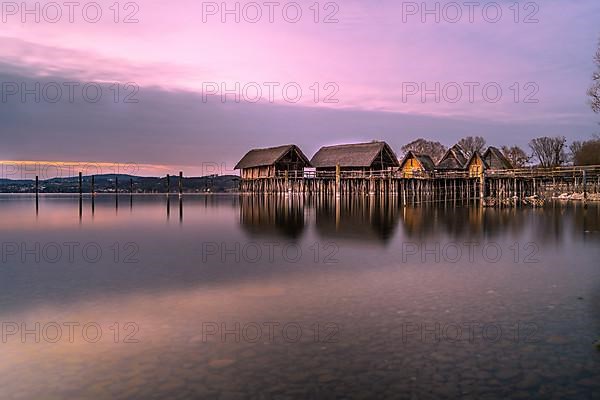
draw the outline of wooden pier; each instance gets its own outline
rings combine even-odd
[[[240,169],[240,191],[244,193],[275,194],[279,193],[334,196],[363,195],[385,195],[398,196],[404,204],[413,203],[463,201],[477,201],[484,206],[495,206],[542,205],[544,201],[565,193],[578,195],[585,201],[590,193],[597,199],[600,188],[600,166],[577,166],[550,168],[515,168],[499,149],[491,146],[482,154],[477,151],[468,153],[458,144],[451,147],[436,165],[429,155],[407,151],[401,162],[387,143],[380,141],[373,142],[327,146],[320,148],[310,161],[297,145],[286,145],[268,148],[250,150],[234,168]]]
[[[459,200],[483,200],[481,205],[490,206],[542,205],[544,201],[564,193],[581,193],[585,198],[590,194],[600,194],[600,165],[587,167],[563,167],[548,169],[532,168],[495,170],[489,169],[474,176],[468,171],[450,171],[412,172],[409,176],[399,168],[382,171],[342,171],[338,168],[335,172],[325,171],[313,171],[299,172],[279,171],[272,177],[242,179],[240,183],[241,193],[327,195],[339,196],[356,195],[391,195],[400,197],[402,203],[445,202]]]

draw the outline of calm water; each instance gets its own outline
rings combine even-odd
[[[98,196],[93,204],[85,197],[80,211],[77,196],[42,196],[37,214],[32,196],[0,196],[2,258],[0,266],[0,320],[2,324],[0,371],[0,398],[150,399],[155,398],[259,399],[408,398],[592,398],[600,393],[600,353],[593,344],[600,336],[600,209],[593,205],[549,206],[543,209],[482,209],[461,204],[401,208],[394,200],[359,198],[348,200],[303,200],[298,198],[221,196],[171,197],[168,209],[165,196],[120,197]]]

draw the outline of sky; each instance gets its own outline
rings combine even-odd
[[[134,2],[99,1],[93,2],[1,2],[0,7],[0,154],[1,178],[18,178],[25,173],[66,175],[78,169],[109,173],[122,168],[143,175],[162,175],[183,170],[185,174],[231,173],[236,162],[251,148],[295,143],[311,158],[321,145],[385,139],[398,153],[401,146],[421,136],[450,145],[466,135],[484,135],[489,145],[519,145],[526,149],[529,139],[544,135],[564,135],[569,141],[584,139],[600,131],[600,116],[591,112],[586,95],[595,66],[592,59],[600,38],[600,4],[597,0],[526,2],[408,2],[381,0],[364,1],[224,2],[138,0]]]

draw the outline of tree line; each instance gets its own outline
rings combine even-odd
[[[529,143],[529,153],[517,145],[509,146],[505,145],[500,148],[504,155],[512,164],[516,168],[532,165],[542,167],[554,167],[571,163],[575,165],[600,165],[600,136],[596,135],[585,141],[575,141],[568,146],[565,136],[549,137],[545,136],[532,139]],[[439,142],[419,138],[403,146],[400,150],[405,154],[409,151],[430,156],[437,164],[447,151],[446,146]],[[486,140],[480,136],[468,136],[460,139],[457,143],[463,150],[467,158],[471,157],[475,152],[484,152],[486,145]]]

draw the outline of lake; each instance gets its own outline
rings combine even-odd
[[[0,288],[0,319],[2,326],[0,389],[1,399],[157,399],[216,398],[220,399],[455,398],[591,398],[600,392],[600,352],[593,345],[600,337],[600,206],[551,203],[542,208],[482,208],[472,204],[431,204],[403,207],[396,197],[306,198],[291,196],[189,195],[183,197],[98,195],[93,202],[89,196],[43,195],[37,204],[31,195],[0,196],[1,241]]]

